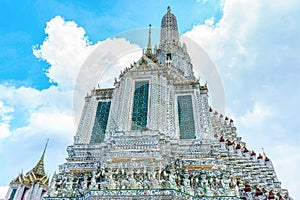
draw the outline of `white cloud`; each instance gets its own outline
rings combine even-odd
[[[10,134],[9,128],[9,124],[5,123],[1,122],[3,123],[0,123],[0,139],[3,138],[8,137]]]
[[[17,88],[3,85],[0,85],[1,98],[0,101],[2,100],[8,106],[12,108],[16,111],[16,109],[25,109],[29,111],[33,111],[38,108],[46,105],[51,106],[55,106],[59,105],[60,109],[67,110],[71,107],[68,103],[71,98],[72,92],[68,91],[61,91],[59,87],[52,86],[47,89],[41,90],[41,91],[33,88],[27,87],[21,87]]]
[[[37,58],[41,58],[47,62],[51,65],[46,74],[50,79],[52,81],[58,84],[61,89],[66,90],[72,90],[74,85],[75,79],[79,70],[81,65],[88,54],[93,50],[93,46],[85,35],[85,31],[82,27],[78,27],[76,23],[72,21],[66,21],[60,16],[56,16],[47,23],[47,27],[45,29],[45,33],[48,35],[43,44],[34,48],[33,53]]]
[[[0,101],[0,139],[3,138],[8,137],[9,135],[9,122],[11,121],[12,117],[10,114],[14,111],[13,107],[8,106],[4,105],[3,101]]]
[[[276,164],[275,168],[277,173],[278,178],[282,181],[283,187],[288,188],[291,192],[292,190],[294,195],[297,194],[295,191],[298,191],[299,187],[299,165],[294,164],[296,163],[300,163],[300,155],[299,153],[300,149],[299,145],[281,144],[282,145],[275,146],[272,150],[272,154],[273,160]],[[295,200],[296,199],[297,199],[298,194],[297,196],[293,196]],[[288,171],[290,173],[285,173]]]
[[[223,18],[214,26],[212,26],[213,22],[212,19],[208,19],[204,25],[194,26],[192,30],[184,34],[189,37],[190,37],[200,44],[208,53],[216,63],[224,66],[223,60],[226,59],[227,68],[232,66],[239,67],[244,67],[246,66],[235,66],[237,59],[238,61],[241,57],[241,55],[245,54],[245,43],[250,34],[252,29],[256,24],[258,20],[258,13],[260,12],[259,3],[252,1],[234,1],[228,0],[224,2],[223,14]]]
[[[272,116],[272,109],[265,105],[260,104],[262,103],[256,102],[252,111],[247,110],[245,114],[246,115],[241,116],[241,117],[238,121],[239,123],[238,124],[246,128],[255,128],[263,126],[268,117]]]
[[[212,27],[213,29],[214,25],[214,20],[215,22],[214,18],[210,18],[210,19],[205,20],[205,25],[208,27]]]
[[[17,129],[12,133],[26,135],[27,137],[34,134],[42,134],[45,136],[55,136],[62,137],[71,138],[74,133],[74,125],[73,116],[62,112],[57,109],[53,110],[51,107],[51,109],[43,108],[45,109],[41,110],[31,113],[31,115],[29,121],[29,126],[24,127]],[[63,134],[64,135],[60,135],[58,134]]]
[[[8,186],[0,186],[0,199],[4,199],[7,191],[8,190]]]
[[[3,121],[9,121],[11,120],[11,116],[9,116],[9,113],[13,112],[15,110],[11,107],[3,105],[5,104],[1,101],[0,102],[0,120]]]

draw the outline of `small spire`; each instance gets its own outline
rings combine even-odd
[[[43,177],[45,175],[44,164],[44,160],[45,154],[49,140],[48,138],[47,141],[43,151],[42,155],[40,159],[34,168],[29,172],[28,173],[29,175],[31,171],[35,176]]]
[[[263,147],[262,149],[264,157],[268,157],[267,156],[265,152]]]
[[[42,155],[42,159],[44,159],[45,154],[49,140],[49,138],[48,138],[45,145]]]
[[[151,42],[151,24],[149,24],[149,35],[147,49],[147,54],[151,54],[152,53]]]

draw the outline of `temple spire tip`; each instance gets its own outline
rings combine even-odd
[[[153,53],[152,52],[151,41],[151,24],[149,24],[149,33],[148,42],[147,49],[146,53],[149,54]]]

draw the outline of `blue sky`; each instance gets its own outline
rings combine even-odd
[[[81,65],[96,46],[106,44],[111,53],[103,56],[104,61],[111,54],[120,51],[119,46],[130,49],[135,45],[119,40],[107,40],[120,33],[146,27],[150,23],[155,27],[159,27],[161,18],[170,4],[173,13],[177,16],[180,33],[192,39],[205,50],[215,64],[222,78],[226,96],[226,114],[235,120],[238,131],[249,148],[260,152],[263,146],[273,162],[278,176],[284,187],[289,189],[294,198],[300,197],[298,180],[300,176],[298,170],[300,166],[300,157],[297,153],[300,149],[299,125],[300,71],[300,32],[298,27],[300,15],[297,9],[299,3],[295,0],[284,1],[278,0],[271,4],[259,0],[235,1],[229,0],[217,1],[203,0],[184,2],[186,1],[87,1],[50,1],[0,1],[0,8],[0,127],[0,186],[7,186],[20,170],[29,171],[38,160],[46,140],[50,138],[46,159],[46,169],[50,174],[57,170],[57,165],[63,163],[66,156],[66,147],[71,144],[76,130],[73,117],[73,96],[74,84]]]

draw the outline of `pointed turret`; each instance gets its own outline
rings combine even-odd
[[[149,24],[149,35],[147,49],[147,54],[152,54],[151,39],[151,24]]]
[[[45,176],[46,174],[45,175],[44,164],[44,160],[45,154],[49,139],[48,138],[45,146],[41,157],[38,162],[33,169],[28,172],[27,175],[29,174],[33,174],[36,178],[41,178]]]

